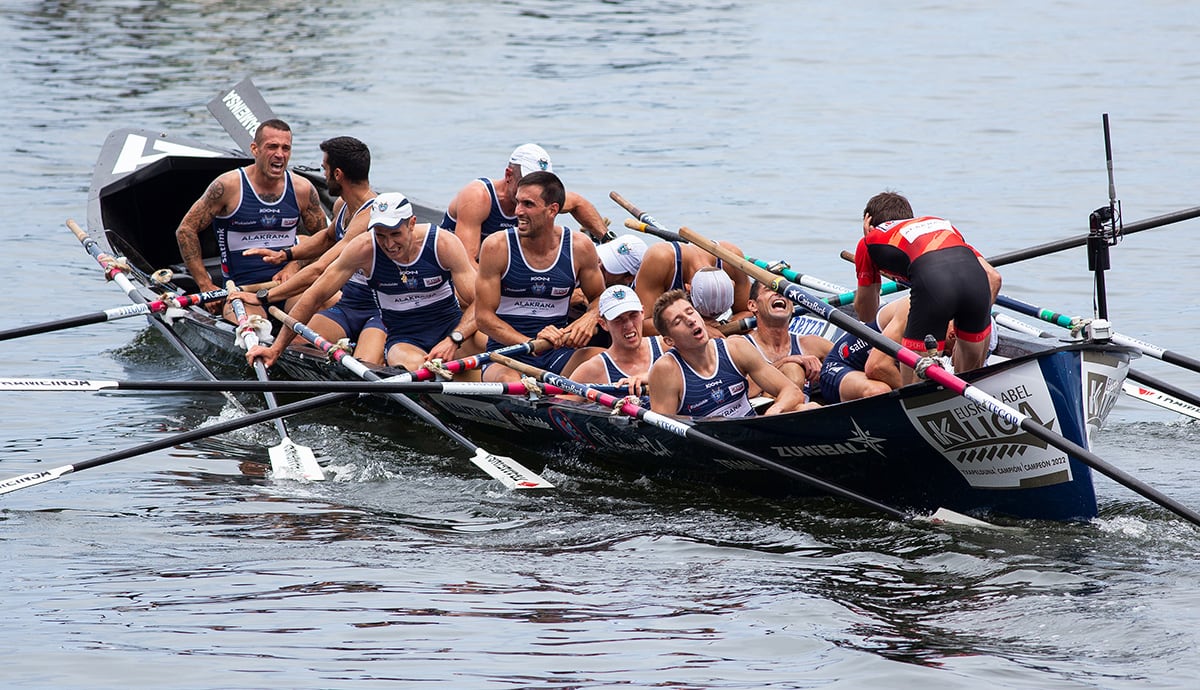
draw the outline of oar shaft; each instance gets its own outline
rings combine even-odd
[[[141,295],[137,288],[124,273],[123,268],[113,257],[102,250],[98,242],[89,236],[74,220],[68,219],[65,224],[80,242],[85,250],[91,255],[104,270],[105,274],[124,292],[129,300],[135,304],[146,304],[151,301]],[[183,341],[179,334],[159,317],[147,315],[148,322],[183,356],[208,379],[214,380],[218,378],[196,354]],[[245,408],[234,396],[226,394],[227,400],[239,411],[246,412]],[[111,236],[115,238],[120,236],[112,232]]]
[[[227,295],[224,290],[208,292],[128,305],[82,315],[0,331],[0,341],[87,325],[159,313],[173,306],[181,308],[206,302],[222,299]]]
[[[64,379],[0,378],[0,391],[53,392],[124,390],[135,391],[222,392],[258,392],[291,393],[312,392],[321,393],[342,392],[366,394],[399,393],[419,394],[442,393],[457,395],[475,395],[522,394],[528,392],[509,383],[470,382],[409,381],[394,377],[368,381],[287,381],[231,380],[209,381],[133,381]]]
[[[19,476],[0,482],[0,494],[6,493],[54,479],[63,474],[84,470],[155,451],[173,447],[290,415],[304,412],[358,397],[352,393],[332,393],[288,404],[180,433],[171,435],[162,439],[58,468]]]
[[[991,257],[987,259],[993,268],[1085,245],[1091,233],[1089,233]],[[1122,234],[1127,235],[1195,218],[1200,217],[1200,206],[1191,208],[1127,224],[1122,227]]]

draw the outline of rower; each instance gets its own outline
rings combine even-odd
[[[384,325],[387,329],[386,363],[413,371],[432,359],[454,360],[460,346],[475,332],[474,309],[470,304],[474,297],[475,270],[460,242],[433,224],[417,224],[411,203],[401,193],[385,193],[376,197],[371,210],[369,231],[349,240],[339,255],[312,285],[299,297],[290,316],[303,323],[359,270],[365,274],[381,308]],[[294,336],[293,330],[284,329],[269,349],[253,347],[247,354],[248,361],[260,356],[268,366],[274,362]],[[465,312],[460,306],[456,295],[469,305]]]
[[[775,403],[765,412],[768,416],[817,406],[806,402],[800,389],[781,372],[769,364],[749,342],[742,338],[711,339],[701,317],[682,290],[672,290],[665,293],[656,301],[652,317],[670,349],[651,367],[649,378],[652,410],[659,413],[704,417],[709,416],[742,417],[755,415],[748,396],[748,384],[751,380],[775,398]]]
[[[885,394],[901,386],[901,375],[898,362],[891,356],[875,348],[866,340],[847,331],[833,343],[821,366],[818,376],[818,383],[822,398],[828,404]],[[909,299],[907,295],[886,304],[878,310],[877,316],[864,325],[898,342],[902,336],[908,315]]]
[[[487,349],[516,344],[535,338],[548,340],[554,349],[543,354],[518,358],[541,369],[567,375],[597,351],[593,348],[584,348],[595,332],[599,316],[597,301],[604,288],[594,243],[583,234],[554,224],[566,197],[561,180],[551,172],[537,171],[525,175],[517,182],[516,197],[517,227],[493,234],[483,241],[476,287],[476,314],[480,329],[489,337]],[[520,379],[518,372],[497,363],[490,363],[482,374],[485,381],[508,381]],[[568,316],[572,291],[580,286],[588,302],[588,309],[572,322]]]
[[[200,231],[211,225],[217,239],[224,282],[231,280],[239,286],[285,280],[299,270],[299,265],[291,260],[281,268],[243,251],[256,247],[281,251],[290,258],[301,224],[308,234],[319,232],[327,222],[315,188],[311,182],[287,170],[292,148],[292,131],[286,123],[278,119],[268,119],[259,124],[250,147],[254,162],[248,166],[223,173],[214,180],[186,214],[176,231],[180,254],[200,292],[218,289],[204,263],[200,242]],[[266,309],[256,304],[246,304],[247,313],[264,316]],[[230,305],[225,304],[224,318],[237,322]],[[213,313],[217,313],[218,303],[205,305]]]

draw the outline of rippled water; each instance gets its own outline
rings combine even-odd
[[[339,481],[308,485],[264,480],[259,462],[276,438],[268,426],[114,463],[6,496],[0,503],[2,684],[25,688],[504,687],[510,688],[1085,687],[1192,687],[1196,683],[1200,532],[1121,487],[1098,478],[1102,517],[1089,525],[1026,523],[1019,532],[983,533],[896,523],[833,500],[778,501],[630,476],[560,457],[544,472],[560,489],[540,496],[502,492],[430,431],[363,409],[325,409],[289,421],[293,436],[333,462]],[[670,225],[684,224],[835,282],[853,282],[838,252],[853,246],[864,199],[886,187],[906,192],[920,211],[947,216],[988,256],[1085,233],[1088,212],[1108,201],[1101,114],[1111,113],[1116,187],[1128,222],[1195,206],[1200,150],[1200,63],[1186,1],[896,5],[782,2],[326,2],[13,2],[0,7],[0,82],[6,90],[0,183],[8,261],[0,329],[104,309],[124,303],[62,225],[84,217],[89,171],[109,130],[138,125],[232,146],[204,106],[215,93],[249,74],[296,132],[295,163],[318,164],[321,139],[351,133],[372,146],[375,186],[440,206],[469,178],[498,174],[511,147],[532,139],[548,147],[563,178],[619,225],[626,215],[606,197],[614,189]],[[5,394],[0,397],[0,473],[7,476],[79,461],[241,414],[218,394]],[[1184,295],[1198,261],[1191,222],[1129,236],[1113,250],[1108,303],[1119,331],[1195,356],[1197,301]],[[0,343],[0,374],[146,380],[191,376],[160,338],[131,319]],[[1195,426],[1168,412],[1123,399],[1095,444],[1097,454],[1190,507],[1200,506]],[[1068,314],[1092,313],[1092,283],[1082,249],[1006,266],[1005,292]],[[1197,375],[1145,358],[1136,367],[1194,391]]]

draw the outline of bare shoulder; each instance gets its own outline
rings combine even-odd
[[[456,220],[462,221],[465,215],[468,219],[477,218],[482,219],[487,217],[491,209],[491,197],[485,185],[479,180],[475,179],[467,183],[455,196],[451,202],[455,215]]]

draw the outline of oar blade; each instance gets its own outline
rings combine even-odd
[[[503,484],[506,488],[519,490],[530,489],[546,489],[553,488],[553,484],[521,465],[511,458],[490,453],[482,448],[476,448],[471,460],[475,464],[486,473]]]
[[[53,481],[75,470],[74,465],[65,465],[59,467],[9,478],[0,482],[0,496],[22,489]]]
[[[313,452],[310,448],[297,444],[286,436],[279,445],[270,447],[268,451],[271,462],[271,468],[273,476],[278,479],[301,479],[311,481],[318,481],[326,479],[324,473],[317,461]]]
[[[940,525],[946,524],[986,529],[1008,531],[1019,531],[1021,528],[996,525],[946,508],[941,507],[931,515],[924,518],[933,524]]]

